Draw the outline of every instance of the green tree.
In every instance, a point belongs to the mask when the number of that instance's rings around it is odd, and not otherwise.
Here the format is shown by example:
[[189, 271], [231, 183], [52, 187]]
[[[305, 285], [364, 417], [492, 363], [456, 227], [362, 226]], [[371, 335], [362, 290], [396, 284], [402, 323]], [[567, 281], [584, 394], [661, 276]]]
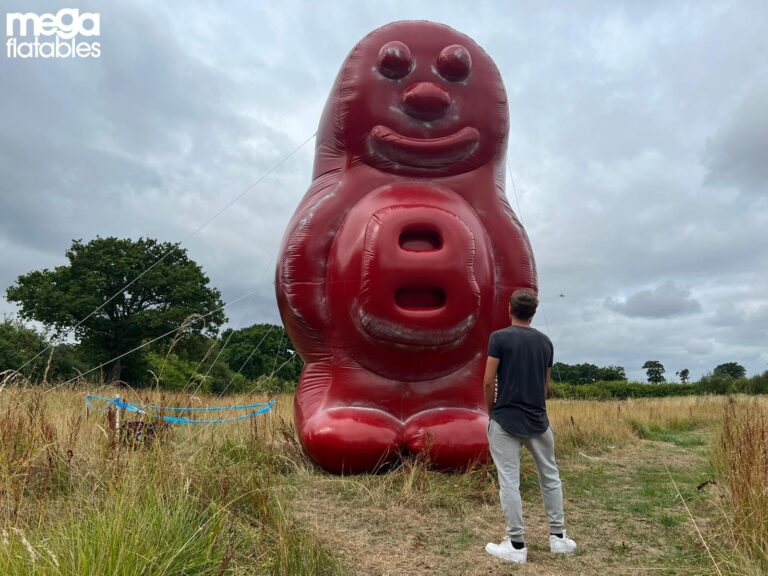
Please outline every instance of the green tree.
[[746, 374], [746, 369], [738, 363], [734, 362], [730, 362], [721, 364], [716, 367], [713, 372], [713, 376], [729, 376], [735, 379], [743, 378]]
[[19, 320], [5, 317], [0, 324], [0, 373], [9, 370], [17, 370], [24, 367], [21, 371], [24, 376], [33, 382], [42, 380], [44, 377], [49, 381], [72, 378], [79, 372], [85, 371], [87, 367], [74, 344], [63, 344], [50, 348], [50, 343], [45, 336], [33, 328], [26, 326]]
[[649, 360], [644, 363], [642, 369], [646, 370], [649, 383], [658, 384], [666, 381], [663, 375], [665, 371], [664, 367], [661, 362], [654, 360]]
[[558, 362], [553, 367], [553, 372], [563, 381], [578, 385], [591, 384], [599, 379], [599, 368], [595, 365], [586, 363], [571, 365]]
[[229, 329], [223, 332], [221, 338], [226, 344], [223, 357], [232, 369], [241, 372], [246, 378], [256, 379], [262, 376], [275, 376], [284, 380], [297, 381], [303, 366], [301, 359], [296, 353], [288, 335], [282, 326], [267, 324], [256, 324], [247, 328], [236, 330]]
[[624, 368], [620, 366], [610, 366], [600, 368], [594, 364], [586, 363], [571, 365], [559, 362], [553, 365], [553, 374], [561, 381], [577, 385], [591, 384], [598, 381], [609, 381], [626, 380]]
[[[59, 333], [73, 332], [81, 346], [95, 362], [105, 362], [181, 325], [184, 320], [195, 314], [206, 317], [189, 325], [188, 331], [215, 335], [225, 319], [219, 290], [209, 287], [209, 280], [198, 265], [188, 258], [186, 251], [176, 245], [145, 238], [137, 240], [99, 237], [87, 243], [77, 239], [65, 253], [69, 263], [51, 270], [37, 270], [21, 276], [6, 292], [7, 299], [18, 304], [22, 318], [36, 320]], [[149, 381], [145, 355], [138, 353], [111, 362], [111, 378], [139, 383]]]
[[252, 391], [253, 386], [249, 385], [244, 376], [235, 373], [224, 360], [218, 357], [219, 345], [217, 341], [211, 353], [201, 360], [196, 360], [182, 357], [174, 353], [159, 354], [153, 351], [148, 354], [148, 360], [159, 388], [192, 393], [202, 392], [219, 394], [226, 393], [232, 394]]
[[[0, 324], [0, 373], [9, 370], [17, 370], [40, 352], [47, 347], [47, 343], [43, 335], [37, 331], [24, 325], [20, 321], [5, 317]], [[30, 376], [34, 375], [38, 377], [42, 375], [46, 359], [45, 357], [39, 356], [27, 366], [24, 372]]]
[[610, 366], [599, 368], [599, 381], [626, 381], [627, 379], [624, 367], [620, 366], [616, 366], [610, 365]]
[[686, 384], [689, 379], [690, 375], [689, 374], [689, 369], [685, 368], [675, 373], [680, 379], [681, 383]]
[[731, 392], [735, 380], [728, 375], [716, 375], [713, 373], [707, 373], [701, 377], [697, 384], [698, 392], [706, 394], [727, 394]]

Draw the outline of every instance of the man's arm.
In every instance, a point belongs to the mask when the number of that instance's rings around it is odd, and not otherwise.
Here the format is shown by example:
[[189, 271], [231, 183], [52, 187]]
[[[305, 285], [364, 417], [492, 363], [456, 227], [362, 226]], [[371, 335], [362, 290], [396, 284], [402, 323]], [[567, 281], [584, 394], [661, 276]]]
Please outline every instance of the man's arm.
[[497, 371], [499, 363], [499, 358], [488, 356], [487, 359], [485, 372], [483, 382], [485, 400], [489, 416], [490, 416], [495, 399]]
[[545, 392], [545, 398], [548, 394], [551, 377], [551, 367], [546, 368], [546, 374], [544, 390]]

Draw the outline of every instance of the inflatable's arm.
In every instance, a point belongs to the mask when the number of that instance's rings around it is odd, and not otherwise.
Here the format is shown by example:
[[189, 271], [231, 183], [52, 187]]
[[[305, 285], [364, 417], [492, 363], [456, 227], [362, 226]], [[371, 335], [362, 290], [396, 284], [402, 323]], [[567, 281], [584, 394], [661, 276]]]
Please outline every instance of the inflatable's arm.
[[326, 303], [325, 275], [328, 256], [332, 242], [344, 216], [336, 194], [338, 175], [331, 174], [314, 181], [302, 202], [301, 208], [295, 213], [288, 226], [282, 243], [276, 275], [276, 291], [283, 322], [291, 335], [299, 353], [305, 362], [319, 361], [326, 357], [330, 349], [328, 339], [330, 319]]

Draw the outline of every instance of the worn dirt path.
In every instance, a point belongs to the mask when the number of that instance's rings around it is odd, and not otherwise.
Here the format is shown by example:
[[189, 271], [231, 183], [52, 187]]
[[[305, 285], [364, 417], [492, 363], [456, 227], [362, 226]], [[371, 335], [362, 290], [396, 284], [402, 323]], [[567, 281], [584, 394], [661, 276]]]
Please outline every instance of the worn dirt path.
[[[503, 519], [491, 485], [477, 488], [485, 495], [475, 499], [464, 484], [452, 494], [450, 477], [442, 475], [438, 480], [421, 489], [385, 486], [392, 481], [384, 477], [341, 478], [319, 473], [308, 473], [297, 482], [292, 495], [293, 511], [343, 564], [348, 574], [356, 576], [423, 575], [527, 575], [700, 574], [708, 569], [691, 520], [678, 496], [678, 489], [697, 515], [707, 513], [696, 486], [707, 478], [704, 446], [685, 447], [666, 442], [639, 441], [635, 444], [599, 455], [575, 454], [560, 461], [566, 500], [567, 527], [580, 546], [576, 554], [558, 557], [548, 552], [547, 527], [531, 462], [526, 462], [522, 484], [529, 551], [528, 564], [522, 566], [506, 565], [484, 553], [485, 542], [503, 537]], [[430, 490], [441, 490], [446, 496], [440, 501], [421, 504], [418, 498], [431, 499]], [[452, 496], [457, 502], [444, 501]]]

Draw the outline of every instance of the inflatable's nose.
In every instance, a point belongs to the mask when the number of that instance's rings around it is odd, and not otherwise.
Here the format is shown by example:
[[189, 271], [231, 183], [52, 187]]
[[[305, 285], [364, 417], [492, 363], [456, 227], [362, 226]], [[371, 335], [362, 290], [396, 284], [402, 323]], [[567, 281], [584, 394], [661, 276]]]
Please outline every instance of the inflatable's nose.
[[444, 116], [450, 105], [450, 95], [445, 89], [431, 82], [421, 82], [412, 85], [405, 89], [401, 96], [401, 108], [409, 115], [420, 120], [429, 121], [435, 120]]

